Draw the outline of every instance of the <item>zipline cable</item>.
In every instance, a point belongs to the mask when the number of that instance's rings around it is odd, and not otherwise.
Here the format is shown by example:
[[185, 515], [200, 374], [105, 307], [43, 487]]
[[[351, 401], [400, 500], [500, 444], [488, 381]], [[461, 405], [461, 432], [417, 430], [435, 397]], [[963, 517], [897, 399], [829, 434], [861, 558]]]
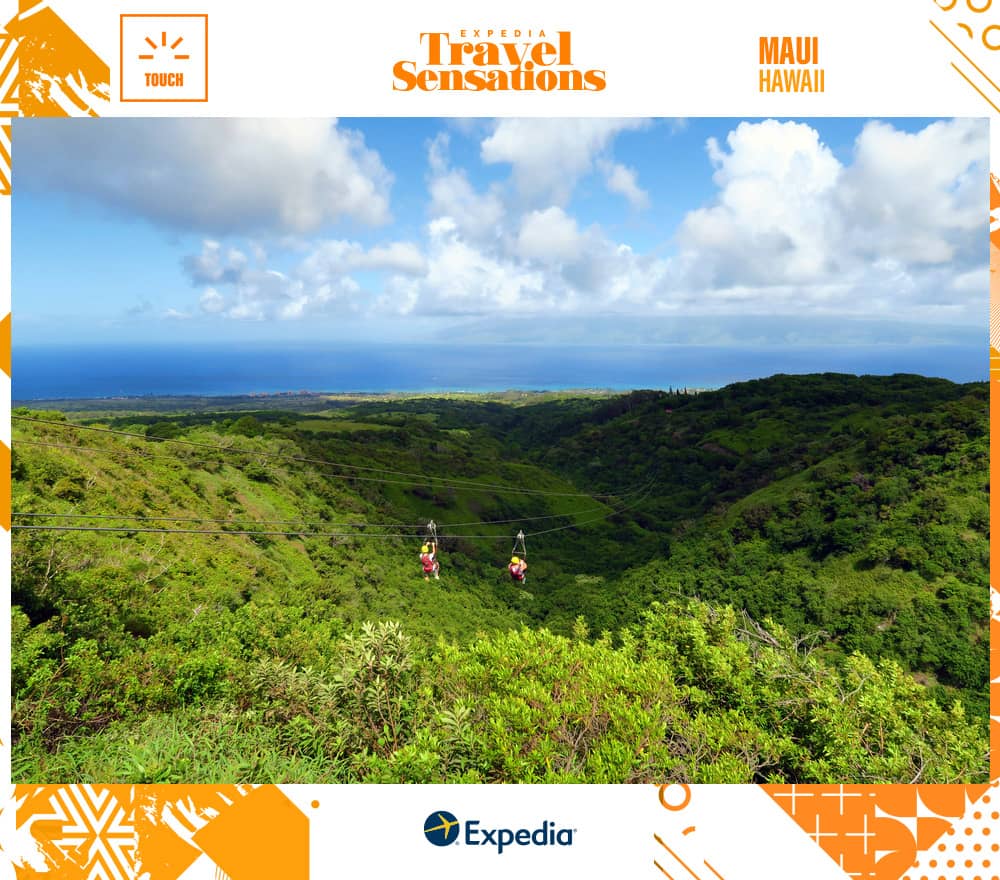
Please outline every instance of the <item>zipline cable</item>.
[[[57, 428], [89, 431], [141, 440], [148, 443], [170, 443], [243, 455], [321, 465], [348, 470], [362, 471], [414, 477], [423, 482], [438, 482], [450, 488], [493, 489], [516, 493], [573, 497], [617, 497], [616, 493], [601, 493], [594, 495], [511, 488], [502, 484], [486, 483], [470, 480], [442, 478], [384, 468], [354, 465], [327, 460], [262, 451], [242, 450], [218, 444], [210, 444], [176, 438], [160, 438], [138, 433], [68, 422], [53, 421], [18, 415], [11, 415], [12, 421], [21, 421], [46, 425]], [[368, 477], [368, 481], [402, 484], [407, 485], [408, 481], [374, 480]], [[34, 445], [42, 445], [37, 441], [14, 441]], [[349, 475], [326, 474], [348, 478]], [[366, 479], [359, 477], [349, 477], [360, 480]]]
[[[423, 522], [413, 524], [385, 523], [344, 522], [329, 520], [278, 520], [243, 518], [207, 518], [164, 515], [114, 514], [91, 514], [24, 511], [12, 511], [11, 517], [69, 519], [119, 519], [117, 520], [185, 522], [236, 525], [292, 525], [309, 527], [328, 526], [351, 528], [396, 528], [425, 529], [428, 525]], [[481, 520], [458, 523], [437, 523], [440, 528], [455, 528], [473, 525], [495, 525], [572, 517], [605, 510], [608, 505], [601, 505], [570, 513], [552, 514], [497, 520]]]
[[[215, 536], [306, 537], [354, 538], [366, 539], [413, 538], [411, 533], [384, 533], [380, 534], [351, 532], [312, 532], [299, 530], [280, 531], [188, 529], [173, 529], [123, 526], [72, 526], [50, 525], [25, 525], [11, 524], [11, 531], [97, 532], [102, 533], [194, 534]], [[600, 517], [525, 535], [520, 531], [523, 545], [523, 537], [541, 535], [607, 519], [638, 505], [642, 499], [632, 504], [612, 510]], [[510, 535], [478, 535], [446, 535], [450, 538], [473, 540], [510, 540]]]
[[[510, 493], [527, 494], [543, 496], [591, 498], [624, 498], [635, 494], [641, 490], [635, 489], [625, 493], [608, 493], [592, 495], [585, 493], [575, 493], [525, 489], [513, 487], [502, 487], [497, 484], [476, 484], [476, 486], [495, 486], [501, 489], [497, 494]], [[57, 444], [21, 439], [14, 439], [14, 446], [21, 444], [39, 447], [59, 449], [79, 452], [112, 454], [115, 450], [108, 450], [98, 447], [64, 444]], [[344, 480], [408, 486], [421, 485], [420, 482], [405, 480], [393, 480], [316, 470], [315, 474]], [[471, 491], [474, 485], [452, 485], [448, 478], [436, 477], [429, 477], [423, 483], [437, 481], [441, 487], [463, 491]], [[125, 448], [121, 451], [134, 453], [148, 457], [177, 460], [177, 456], [170, 453], [160, 453], [132, 448]], [[218, 459], [194, 458], [180, 460], [186, 464], [193, 462], [220, 464]], [[267, 456], [267, 453], [238, 451], [242, 454]], [[240, 464], [225, 463], [239, 470]], [[309, 459], [292, 459], [298, 461], [314, 461]], [[229, 450], [227, 446], [218, 449]]]
[[629, 510], [635, 509], [648, 495], [650, 490], [648, 488], [644, 495], [631, 504], [624, 506], [613, 511], [605, 516], [597, 517], [563, 526], [556, 527], [536, 532], [530, 532], [526, 535], [534, 537], [563, 530], [567, 528], [572, 528], [607, 519]]
[[[129, 533], [176, 534], [193, 534], [219, 536], [262, 536], [356, 538], [363, 539], [386, 538], [404, 538], [411, 539], [415, 536], [411, 533], [392, 533], [370, 534], [354, 532], [341, 533], [331, 532], [285, 531], [227, 530], [193, 529], [174, 529], [139, 527], [71, 526], [37, 525], [12, 525], [10, 530], [29, 531], [63, 531]], [[509, 540], [509, 535], [449, 535], [448, 537], [468, 539]]]

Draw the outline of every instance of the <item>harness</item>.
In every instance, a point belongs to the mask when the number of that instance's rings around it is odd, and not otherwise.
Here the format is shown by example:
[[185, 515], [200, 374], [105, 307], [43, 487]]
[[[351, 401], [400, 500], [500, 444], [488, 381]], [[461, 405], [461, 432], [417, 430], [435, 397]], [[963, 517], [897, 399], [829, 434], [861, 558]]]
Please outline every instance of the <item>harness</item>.
[[439, 545], [438, 540], [436, 524], [433, 520], [430, 520], [427, 527], [427, 534], [424, 540], [435, 548], [435, 551], [420, 554], [419, 558], [422, 564], [424, 573], [429, 574], [433, 573], [439, 568], [439, 564], [436, 559], [436, 550]]
[[[519, 530], [515, 539], [514, 545], [511, 552], [511, 556], [516, 556], [522, 560], [522, 562], [526, 567], [526, 555], [525, 536], [523, 530]], [[509, 563], [508, 570], [512, 578], [519, 582], [524, 582], [527, 574], [521, 564]]]

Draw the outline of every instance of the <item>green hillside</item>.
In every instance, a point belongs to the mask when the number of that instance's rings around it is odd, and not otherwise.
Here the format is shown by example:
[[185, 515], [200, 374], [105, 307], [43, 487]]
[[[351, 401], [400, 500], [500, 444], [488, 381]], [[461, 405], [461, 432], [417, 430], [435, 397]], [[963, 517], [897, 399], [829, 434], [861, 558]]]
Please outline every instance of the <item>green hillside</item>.
[[[443, 396], [321, 401], [285, 410], [280, 397], [259, 408], [171, 410], [162, 399], [148, 412], [14, 410], [13, 508], [16, 529], [12, 556], [14, 780], [19, 781], [448, 781], [945, 782], [985, 780], [987, 747], [988, 493], [987, 388], [913, 376], [862, 377], [827, 375], [770, 378], [697, 394]], [[424, 582], [416, 556], [429, 519], [440, 525], [442, 580]], [[527, 534], [529, 581], [516, 586], [504, 570], [518, 528]]]

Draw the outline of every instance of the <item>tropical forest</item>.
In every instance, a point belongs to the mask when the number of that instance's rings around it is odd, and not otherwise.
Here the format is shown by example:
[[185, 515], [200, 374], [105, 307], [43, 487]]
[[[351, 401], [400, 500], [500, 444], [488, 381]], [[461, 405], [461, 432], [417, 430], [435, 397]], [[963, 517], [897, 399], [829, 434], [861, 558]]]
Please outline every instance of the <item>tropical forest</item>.
[[[778, 375], [716, 389], [409, 395], [294, 394], [227, 398], [146, 398], [29, 402], [12, 410], [12, 770], [14, 782], [607, 783], [953, 783], [988, 779], [988, 388], [913, 375], [868, 376]], [[512, 557], [528, 563], [522, 581], [511, 575]]]

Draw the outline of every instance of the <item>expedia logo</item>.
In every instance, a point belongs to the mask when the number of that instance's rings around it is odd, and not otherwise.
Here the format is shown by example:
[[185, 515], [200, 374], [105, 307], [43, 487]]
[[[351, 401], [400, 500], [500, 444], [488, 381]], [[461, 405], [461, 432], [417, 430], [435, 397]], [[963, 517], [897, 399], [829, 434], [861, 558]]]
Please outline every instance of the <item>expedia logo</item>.
[[481, 820], [469, 820], [462, 823], [449, 811], [437, 811], [428, 816], [424, 824], [424, 833], [429, 842], [437, 846], [446, 846], [461, 839], [464, 846], [492, 846], [498, 855], [511, 846], [572, 846], [577, 829], [560, 828], [550, 820], [543, 821], [540, 826], [534, 828], [484, 827]]
[[424, 833], [428, 841], [436, 846], [446, 846], [457, 841], [459, 832], [458, 827], [460, 823], [452, 813], [445, 811], [438, 811], [428, 816], [424, 824]]

